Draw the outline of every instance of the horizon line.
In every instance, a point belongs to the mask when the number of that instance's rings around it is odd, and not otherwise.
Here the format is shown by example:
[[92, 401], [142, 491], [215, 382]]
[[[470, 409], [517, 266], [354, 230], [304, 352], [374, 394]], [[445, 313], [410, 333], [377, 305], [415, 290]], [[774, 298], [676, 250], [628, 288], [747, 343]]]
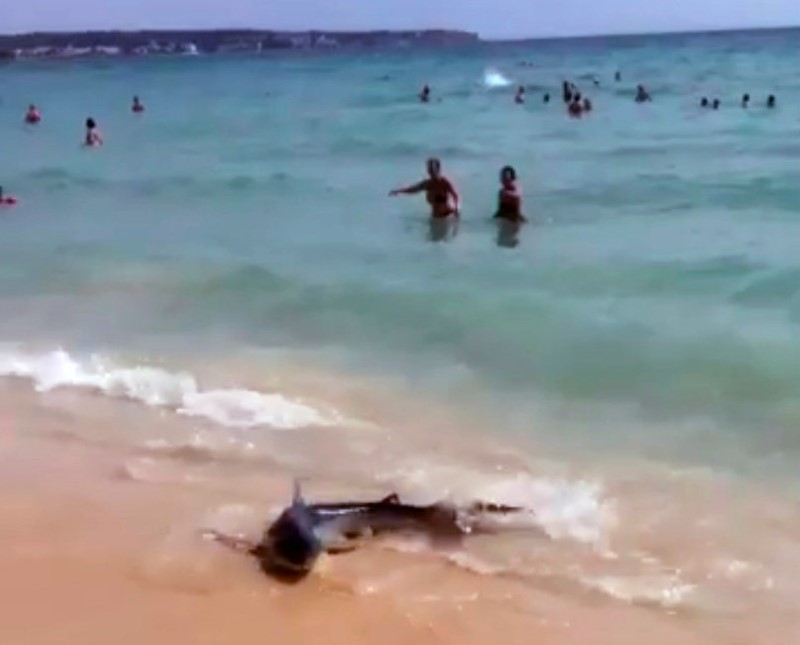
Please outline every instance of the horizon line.
[[302, 33], [317, 32], [331, 34], [371, 33], [376, 32], [399, 33], [443, 31], [442, 32], [474, 34], [481, 42], [494, 43], [515, 43], [545, 40], [580, 39], [650, 36], [658, 36], [727, 33], [754, 31], [800, 30], [800, 23], [793, 25], [771, 25], [716, 27], [701, 28], [693, 27], [682, 30], [646, 31], [635, 31], [517, 36], [486, 36], [477, 31], [464, 29], [441, 27], [397, 28], [329, 29], [309, 28], [235, 27], [205, 27], [201, 28], [181, 27], [146, 27], [124, 28], [115, 27], [79, 29], [49, 29], [13, 32], [0, 32], [0, 38], [43, 35], [100, 34], [108, 33], [179, 32], [201, 32], [210, 33], [231, 31], [250, 32], [271, 32]]

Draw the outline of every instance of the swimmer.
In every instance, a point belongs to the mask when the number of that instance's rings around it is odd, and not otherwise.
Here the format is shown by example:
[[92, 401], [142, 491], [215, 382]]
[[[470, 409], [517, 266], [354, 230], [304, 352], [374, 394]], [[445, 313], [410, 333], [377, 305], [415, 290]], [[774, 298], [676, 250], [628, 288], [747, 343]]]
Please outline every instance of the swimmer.
[[615, 78], [614, 76], [616, 82], [620, 82], [622, 80], [621, 73], [620, 71], [616, 71], [615, 76]]
[[132, 104], [132, 109], [131, 107], [133, 113], [142, 113], [145, 111], [145, 107], [141, 102], [139, 96], [134, 96]]
[[2, 186], [0, 186], [0, 205], [15, 205], [18, 201], [12, 196], [8, 196], [4, 195], [4, 192]]
[[642, 85], [637, 85], [637, 93], [635, 98], [635, 102], [638, 103], [650, 102], [652, 99], [650, 95]]
[[516, 93], [514, 100], [516, 104], [523, 104], [525, 100], [524, 97], [525, 93], [525, 89], [523, 86], [519, 86]]
[[431, 91], [429, 86], [426, 83], [423, 87], [419, 95], [420, 102], [425, 103], [430, 103], [430, 95]]
[[774, 95], [769, 95], [766, 105], [767, 108], [774, 108], [776, 104], [776, 99]]
[[743, 95], [742, 100], [742, 107], [745, 108], [749, 107], [750, 97], [751, 96], [747, 93]]
[[517, 177], [515, 169], [511, 166], [505, 166], [501, 171], [500, 176], [501, 188], [498, 194], [498, 208], [493, 218], [518, 223], [523, 223], [527, 221], [521, 212], [522, 199], [522, 195], [521, 191], [517, 185]]
[[702, 97], [700, 104], [700, 107], [703, 108], [708, 108], [709, 106], [709, 102], [707, 98], [708, 97]]
[[37, 124], [42, 120], [41, 114], [36, 105], [32, 104], [28, 107], [24, 120], [26, 124]]
[[547, 104], [550, 102], [550, 98], [551, 98], [549, 93], [545, 93], [543, 97], [543, 101], [546, 105]]
[[583, 112], [583, 108], [578, 96], [575, 96], [568, 107], [568, 113], [570, 117], [576, 118], [580, 118]]
[[586, 112], [591, 112], [593, 107], [593, 106], [589, 98], [588, 97], [583, 100], [583, 111]]
[[452, 215], [458, 216], [460, 208], [460, 198], [454, 186], [441, 172], [441, 161], [435, 158], [430, 158], [427, 162], [427, 170], [429, 178], [408, 187], [394, 190], [388, 194], [392, 196], [414, 194], [424, 191], [431, 209], [431, 217], [436, 218], [443, 218]]
[[718, 110], [721, 104], [719, 99], [715, 98], [713, 101], [712, 105], [712, 109], [714, 110]]
[[94, 147], [103, 145], [103, 139], [101, 134], [94, 119], [90, 117], [86, 121], [86, 130], [84, 142], [84, 145], [88, 147]]

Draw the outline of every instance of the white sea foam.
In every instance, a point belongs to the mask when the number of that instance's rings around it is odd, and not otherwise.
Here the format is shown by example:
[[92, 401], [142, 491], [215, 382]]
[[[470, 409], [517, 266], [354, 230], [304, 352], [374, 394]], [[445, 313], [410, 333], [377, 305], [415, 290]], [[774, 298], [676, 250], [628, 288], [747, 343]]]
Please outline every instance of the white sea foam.
[[308, 405], [287, 399], [278, 393], [267, 394], [245, 389], [222, 389], [202, 390], [193, 375], [186, 373], [174, 373], [158, 368], [143, 366], [129, 368], [117, 367], [97, 356], [83, 362], [78, 360], [65, 351], [59, 350], [45, 354], [33, 355], [12, 352], [0, 355], [0, 376], [23, 378], [33, 381], [36, 391], [45, 392], [64, 387], [82, 388], [100, 392], [107, 396], [140, 402], [148, 406], [169, 408], [182, 415], [204, 418], [226, 427], [247, 428], [262, 426], [278, 429], [291, 429], [314, 425], [329, 425], [334, 421]]
[[526, 525], [540, 529], [553, 539], [567, 539], [587, 544], [600, 551], [607, 551], [609, 534], [616, 523], [615, 503], [604, 497], [601, 485], [595, 482], [536, 476], [523, 472], [508, 474], [483, 473], [458, 465], [417, 463], [401, 467], [397, 475], [413, 489], [426, 490], [445, 490], [457, 501], [466, 503], [477, 500], [518, 506], [529, 509], [530, 513], [509, 515], [504, 521], [517, 525]]
[[505, 76], [498, 70], [489, 68], [485, 71], [483, 81], [485, 86], [490, 89], [507, 87], [511, 85], [512, 81]]
[[682, 581], [676, 576], [653, 576], [633, 577], [605, 576], [596, 578], [590, 578], [583, 581], [587, 587], [598, 590], [614, 598], [630, 603], [656, 604], [666, 608], [673, 608], [685, 603], [690, 595], [695, 591], [696, 586]]

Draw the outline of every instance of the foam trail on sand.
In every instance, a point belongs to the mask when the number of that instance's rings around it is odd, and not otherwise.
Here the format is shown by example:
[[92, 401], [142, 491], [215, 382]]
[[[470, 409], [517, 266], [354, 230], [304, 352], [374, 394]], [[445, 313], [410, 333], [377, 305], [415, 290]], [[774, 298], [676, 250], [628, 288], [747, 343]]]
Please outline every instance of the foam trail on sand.
[[286, 398], [279, 394], [267, 394], [245, 389], [222, 389], [202, 390], [193, 375], [183, 372], [175, 373], [149, 366], [117, 367], [96, 356], [83, 363], [61, 349], [40, 355], [10, 353], [0, 354], [0, 376], [23, 378], [33, 381], [36, 391], [43, 392], [65, 387], [82, 388], [100, 392], [108, 396], [141, 402], [147, 406], [169, 408], [182, 415], [203, 418], [223, 426], [242, 429], [265, 426], [275, 429], [291, 429], [315, 425], [329, 425], [335, 421], [309, 406]]
[[609, 536], [617, 521], [615, 503], [605, 496], [600, 484], [587, 481], [535, 476], [524, 472], [499, 475], [479, 472], [456, 465], [417, 463], [402, 468], [397, 477], [412, 489], [427, 490], [447, 490], [455, 501], [467, 503], [478, 500], [515, 505], [531, 510], [531, 514], [513, 515], [501, 521], [514, 524], [523, 524], [540, 529], [555, 541], [564, 539], [588, 545], [600, 552], [607, 552]]

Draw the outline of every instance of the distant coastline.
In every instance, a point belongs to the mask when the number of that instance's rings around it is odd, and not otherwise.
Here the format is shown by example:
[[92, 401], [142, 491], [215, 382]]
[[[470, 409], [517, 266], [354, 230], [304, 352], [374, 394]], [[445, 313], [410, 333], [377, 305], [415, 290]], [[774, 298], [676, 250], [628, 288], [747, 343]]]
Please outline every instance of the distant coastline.
[[17, 59], [132, 56], [217, 54], [224, 53], [254, 53], [273, 50], [323, 50], [381, 48], [399, 49], [406, 48], [455, 46], [482, 42], [476, 33], [452, 30], [335, 32], [331, 31], [280, 31], [239, 29], [241, 30], [157, 30], [133, 31], [42, 32], [0, 36], [0, 59], [12, 60]]

